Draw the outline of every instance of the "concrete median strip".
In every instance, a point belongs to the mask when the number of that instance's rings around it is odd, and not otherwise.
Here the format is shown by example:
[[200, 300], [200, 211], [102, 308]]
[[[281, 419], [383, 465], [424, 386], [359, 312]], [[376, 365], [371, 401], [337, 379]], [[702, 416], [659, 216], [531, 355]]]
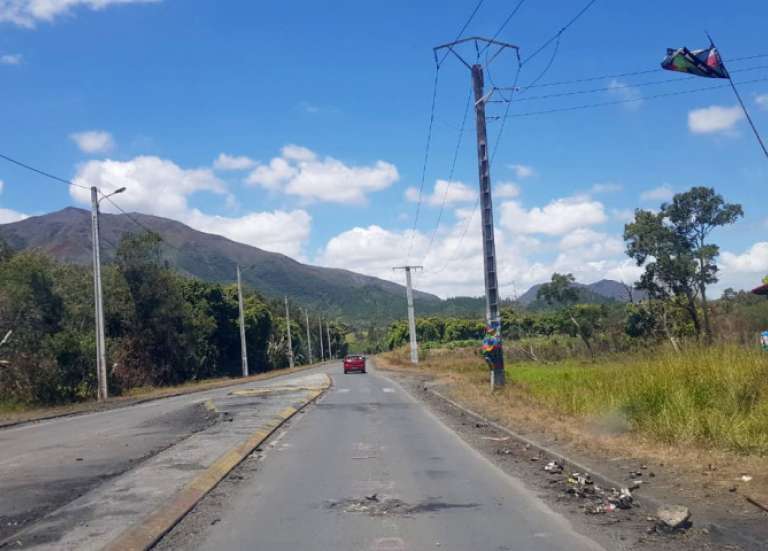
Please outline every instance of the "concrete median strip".
[[209, 429], [195, 435], [150, 459], [135, 469], [107, 483], [56, 511], [6, 543], [10, 547], [49, 549], [106, 549], [112, 551], [128, 551], [148, 549], [158, 541], [234, 468], [247, 457], [277, 429], [295, 414], [318, 398], [331, 384], [331, 378], [324, 374], [302, 376], [287, 394], [284, 385], [275, 385], [276, 393], [261, 392], [254, 396], [229, 396], [220, 402], [207, 402], [205, 406], [225, 414], [224, 421]]

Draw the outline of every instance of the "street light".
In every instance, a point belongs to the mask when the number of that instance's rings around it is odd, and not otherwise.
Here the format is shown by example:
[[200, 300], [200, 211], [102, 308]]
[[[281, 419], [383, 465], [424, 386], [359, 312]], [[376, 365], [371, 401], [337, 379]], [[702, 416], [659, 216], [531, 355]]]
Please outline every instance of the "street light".
[[[98, 400], [102, 401], [108, 399], [105, 334], [101, 274], [99, 232], [99, 189], [93, 185], [91, 189], [92, 209], [92, 241], [94, 288], [97, 367]], [[122, 187], [101, 198], [104, 199], [126, 191], [126, 187]]]

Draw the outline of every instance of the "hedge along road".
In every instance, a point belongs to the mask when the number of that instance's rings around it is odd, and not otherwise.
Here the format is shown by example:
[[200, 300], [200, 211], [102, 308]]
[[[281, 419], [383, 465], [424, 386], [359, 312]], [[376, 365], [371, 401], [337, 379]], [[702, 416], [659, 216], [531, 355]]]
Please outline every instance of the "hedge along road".
[[158, 549], [251, 550], [309, 549], [335, 551], [407, 551], [429, 549], [468, 550], [602, 550], [597, 543], [575, 532], [567, 520], [550, 509], [519, 481], [504, 474], [464, 442], [396, 384], [372, 370], [366, 375], [343, 375], [339, 365], [330, 371], [335, 385], [265, 449], [257, 469], [244, 464], [233, 478], [206, 498], [159, 544]]
[[[300, 374], [285, 374], [266, 381], [256, 381], [240, 385], [160, 399], [131, 406], [85, 414], [62, 417], [0, 429], [0, 541], [23, 530], [50, 512], [68, 503], [161, 451], [210, 426], [217, 416], [205, 407], [205, 402], [225, 399], [233, 390], [254, 388], [287, 380]], [[301, 371], [300, 375], [322, 372], [325, 367]]]

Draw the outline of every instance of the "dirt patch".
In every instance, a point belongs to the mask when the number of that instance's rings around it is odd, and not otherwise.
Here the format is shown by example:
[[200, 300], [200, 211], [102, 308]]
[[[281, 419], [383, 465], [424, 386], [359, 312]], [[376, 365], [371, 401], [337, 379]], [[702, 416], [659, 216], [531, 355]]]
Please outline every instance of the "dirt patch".
[[[727, 504], [715, 498], [711, 486], [701, 487], [685, 476], [685, 470], [671, 460], [631, 454], [631, 448], [607, 449], [604, 445], [605, 437], [595, 446], [588, 438], [574, 439], [568, 431], [557, 431], [561, 425], [555, 420], [544, 430], [523, 416], [512, 421], [506, 416], [489, 414], [487, 404], [467, 400], [468, 385], [456, 385], [460, 378], [440, 375], [440, 392], [452, 392], [451, 397], [486, 415], [530, 439], [588, 466], [590, 470], [579, 472], [565, 465], [546, 468], [555, 459], [456, 408], [426, 389], [435, 382], [432, 377], [421, 371], [401, 369], [387, 370], [387, 374], [395, 378], [465, 440], [506, 472], [524, 481], [556, 510], [568, 516], [577, 528], [611, 549], [634, 550], [768, 550], [768, 531], [764, 528], [768, 515], [731, 492]], [[694, 513], [691, 528], [674, 534], [659, 534], [656, 530], [658, 503], [679, 503], [691, 506]], [[613, 486], [591, 480], [596, 471], [619, 483]], [[525, 404], [526, 412], [535, 419], [545, 417], [545, 413]], [[628, 489], [631, 499], [622, 499], [622, 489]]]

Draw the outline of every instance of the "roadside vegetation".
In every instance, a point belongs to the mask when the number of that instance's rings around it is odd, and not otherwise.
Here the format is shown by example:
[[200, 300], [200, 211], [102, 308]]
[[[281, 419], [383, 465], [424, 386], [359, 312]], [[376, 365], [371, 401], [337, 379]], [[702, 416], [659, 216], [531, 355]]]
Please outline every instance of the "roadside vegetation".
[[[638, 210], [624, 231], [627, 253], [644, 270], [635, 288], [627, 288], [627, 302], [586, 303], [571, 274], [553, 274], [551, 280], [539, 289], [536, 310], [515, 305], [502, 308], [502, 330], [509, 388], [487, 399], [503, 410], [505, 401], [524, 401], [528, 406], [585, 423], [608, 418], [623, 431], [632, 432], [666, 445], [689, 446], [754, 455], [768, 455], [768, 353], [760, 347], [759, 332], [768, 329], [768, 301], [763, 297], [728, 289], [716, 301], [708, 297], [707, 287], [717, 281], [717, 245], [708, 240], [712, 231], [741, 217], [741, 206], [727, 203], [710, 188], [694, 188], [653, 212]], [[479, 351], [484, 325], [480, 319], [423, 318], [416, 323], [424, 369], [460, 382], [456, 387], [476, 398], [488, 393], [488, 366]], [[408, 325], [401, 321], [392, 325], [383, 339], [385, 365], [407, 366]]]
[[[240, 376], [241, 372], [237, 293], [235, 286], [207, 282], [183, 276], [168, 267], [162, 259], [159, 236], [149, 233], [126, 236], [118, 245], [114, 262], [103, 269], [105, 318], [110, 395], [124, 395], [137, 388], [169, 386], [216, 378]], [[59, 263], [35, 251], [14, 251], [0, 241], [0, 340], [6, 338], [0, 349], [0, 410], [11, 411], [33, 407], [72, 403], [94, 398], [96, 390], [93, 288], [91, 268]], [[246, 288], [244, 308], [250, 372], [257, 373], [285, 367], [289, 364], [283, 301], [271, 300]], [[307, 363], [306, 328], [298, 310], [291, 321], [293, 350], [297, 365]], [[330, 327], [334, 349], [341, 354], [345, 353], [344, 326], [331, 322]], [[319, 358], [319, 342], [313, 338], [313, 358]]]

